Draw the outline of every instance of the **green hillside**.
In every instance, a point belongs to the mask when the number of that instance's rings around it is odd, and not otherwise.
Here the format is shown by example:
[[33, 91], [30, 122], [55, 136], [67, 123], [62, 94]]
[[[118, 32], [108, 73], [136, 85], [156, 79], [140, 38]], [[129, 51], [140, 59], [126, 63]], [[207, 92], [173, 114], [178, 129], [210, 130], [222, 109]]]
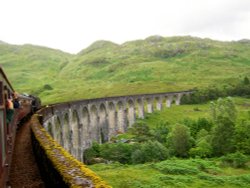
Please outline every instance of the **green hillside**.
[[233, 83], [238, 79], [250, 75], [250, 43], [247, 39], [235, 42], [223, 42], [197, 38], [193, 37], [170, 37], [152, 36], [142, 40], [131, 41], [120, 45], [107, 41], [97, 41], [87, 48], [75, 55], [68, 54], [57, 50], [29, 45], [19, 46], [0, 43], [0, 62], [17, 91], [31, 93], [39, 95], [45, 103], [50, 103], [85, 98], [90, 98], [108, 96], [173, 91], [203, 87], [213, 85], [220, 85], [226, 83]]
[[57, 78], [58, 74], [65, 65], [70, 62], [71, 55], [60, 51], [43, 47], [28, 45], [19, 46], [15, 45], [11, 45], [6, 43], [0, 43], [0, 63], [8, 77], [10, 81], [16, 90], [20, 92], [35, 93], [41, 94], [38, 92], [48, 85], [54, 82]]

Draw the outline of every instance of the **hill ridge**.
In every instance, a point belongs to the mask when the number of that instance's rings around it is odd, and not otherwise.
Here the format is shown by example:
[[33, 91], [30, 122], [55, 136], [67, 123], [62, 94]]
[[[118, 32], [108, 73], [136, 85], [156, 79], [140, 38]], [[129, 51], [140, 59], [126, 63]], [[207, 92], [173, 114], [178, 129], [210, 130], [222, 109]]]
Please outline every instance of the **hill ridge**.
[[0, 64], [4, 69], [11, 82], [16, 90], [22, 92], [31, 93], [40, 96], [45, 103], [51, 103], [86, 98], [95, 98], [100, 97], [173, 91], [192, 89], [196, 87], [206, 87], [210, 85], [221, 85], [235, 82], [242, 77], [250, 75], [250, 49], [249, 40], [245, 39], [238, 41], [224, 42], [203, 38], [188, 36], [165, 37], [154, 35], [141, 40], [135, 40], [126, 42], [122, 44], [117, 44], [110, 41], [100, 40], [95, 42], [77, 54], [70, 54], [62, 51], [41, 46], [37, 46], [29, 44], [21, 45], [13, 45], [0, 43]]

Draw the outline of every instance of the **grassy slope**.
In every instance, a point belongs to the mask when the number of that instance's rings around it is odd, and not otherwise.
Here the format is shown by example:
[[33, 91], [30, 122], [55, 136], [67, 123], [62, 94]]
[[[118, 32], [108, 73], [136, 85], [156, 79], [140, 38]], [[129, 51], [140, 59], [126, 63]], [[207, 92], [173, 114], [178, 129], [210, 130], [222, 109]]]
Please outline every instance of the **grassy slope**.
[[[202, 160], [204, 159], [172, 159], [157, 163], [153, 163], [137, 165], [133, 165], [111, 164], [107, 165], [103, 164], [90, 165], [89, 167], [108, 182], [115, 188], [134, 188], [141, 187], [145, 188], [166, 187], [226, 187], [230, 188], [237, 187], [248, 187], [250, 184], [250, 162], [247, 169], [237, 169], [226, 167], [220, 167], [218, 159]], [[198, 119], [200, 117], [209, 117], [209, 104], [202, 105], [188, 105], [174, 106], [168, 110], [167, 108], [162, 111], [147, 115], [147, 118], [143, 121], [152, 127], [156, 126], [160, 121], [167, 121], [172, 124], [183, 121], [184, 118]], [[250, 99], [234, 98], [234, 100], [237, 105], [237, 109], [239, 113], [239, 120], [244, 117], [248, 117], [249, 106], [250, 104]], [[198, 108], [200, 111], [194, 110]]]
[[0, 43], [0, 63], [7, 75], [10, 81], [16, 90], [20, 92], [26, 92], [31, 93], [40, 94], [40, 92], [46, 84], [50, 85], [57, 79], [58, 73], [69, 61], [71, 57], [71, 55], [60, 51], [43, 47], [28, 45], [19, 46], [17, 45], [12, 45], [5, 43]]
[[144, 40], [134, 41], [125, 43], [119, 46], [108, 42], [102, 41], [94, 43], [90, 48], [92, 50], [85, 50], [78, 54], [74, 59], [64, 70], [61, 74], [62, 78], [68, 76], [74, 72], [75, 77], [84, 87], [79, 87], [79, 84], [72, 87], [81, 94], [76, 94], [76, 97], [97, 97], [115, 95], [122, 95], [138, 93], [146, 93], [190, 89], [196, 87], [201, 87], [215, 83], [219, 84], [227, 82], [232, 82], [241, 75], [250, 75], [250, 55], [249, 51], [250, 47], [249, 43], [226, 43], [189, 37], [176, 37], [170, 38], [150, 37]]
[[[202, 87], [213, 84], [233, 83], [236, 79], [250, 74], [250, 42], [222, 42], [190, 37], [172, 37], [166, 38], [158, 36], [153, 36], [143, 40], [132, 41], [119, 45], [106, 41], [98, 41], [93, 44], [76, 55], [71, 55], [55, 50], [30, 45], [18, 46], [4, 44], [0, 43], [0, 63], [6, 71], [15, 88], [20, 91], [33, 92], [39, 95], [45, 103], [57, 102], [85, 98], [91, 98], [107, 96], [147, 93], [170, 91], [189, 89], [196, 87]], [[46, 84], [52, 85], [53, 90], [47, 90], [42, 88]]]

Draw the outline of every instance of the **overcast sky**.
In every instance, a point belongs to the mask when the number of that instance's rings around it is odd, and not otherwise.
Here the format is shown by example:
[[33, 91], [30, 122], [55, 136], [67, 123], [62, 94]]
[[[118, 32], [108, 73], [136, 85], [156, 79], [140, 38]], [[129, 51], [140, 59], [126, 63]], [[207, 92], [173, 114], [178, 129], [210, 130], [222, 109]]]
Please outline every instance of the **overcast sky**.
[[244, 38], [250, 39], [250, 0], [0, 0], [0, 40], [13, 44], [23, 44], [27, 43], [45, 46], [58, 49], [75, 54], [97, 40], [108, 40], [120, 44], [126, 41], [145, 38], [152, 35], [170, 36], [185, 35], [189, 35], [220, 40], [238, 40]]

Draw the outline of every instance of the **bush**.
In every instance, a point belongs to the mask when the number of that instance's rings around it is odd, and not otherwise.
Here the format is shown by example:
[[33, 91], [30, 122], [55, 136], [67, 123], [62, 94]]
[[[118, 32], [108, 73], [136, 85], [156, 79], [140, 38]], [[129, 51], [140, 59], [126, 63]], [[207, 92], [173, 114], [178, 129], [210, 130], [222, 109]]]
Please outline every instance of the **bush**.
[[98, 143], [94, 142], [92, 146], [92, 147], [89, 148], [84, 151], [84, 161], [86, 164], [90, 164], [93, 158], [99, 157], [100, 153], [100, 145]]
[[47, 84], [46, 83], [43, 87], [44, 90], [53, 90], [53, 87], [51, 85]]
[[152, 130], [152, 134], [155, 140], [156, 140], [161, 143], [166, 143], [167, 139], [167, 136], [169, 132], [168, 125], [169, 127], [169, 123], [167, 122], [162, 122], [156, 126], [157, 127]]
[[169, 157], [169, 153], [166, 147], [157, 141], [147, 141], [149, 142], [141, 143], [135, 143], [131, 144], [125, 143], [108, 143], [100, 145], [93, 145], [91, 148], [87, 149], [84, 155], [85, 158], [87, 163], [90, 164], [95, 158], [99, 157], [103, 160], [117, 161], [123, 164], [129, 164], [133, 163], [135, 164], [148, 162], [159, 161], [167, 159]]
[[189, 154], [193, 157], [207, 157], [211, 156], [212, 152], [212, 148], [210, 144], [205, 140], [207, 139], [201, 139], [199, 143], [198, 141], [197, 147], [193, 148], [189, 151]]
[[188, 175], [186, 174], [194, 175], [199, 173], [197, 166], [192, 163], [190, 164], [185, 161], [179, 160], [168, 160], [152, 165], [155, 166], [153, 167], [165, 174], [182, 175]]
[[135, 139], [139, 142], [143, 142], [149, 140], [151, 137], [152, 139], [152, 134], [150, 133], [150, 129], [148, 125], [138, 122], [140, 123], [136, 123], [129, 129], [129, 133], [133, 134], [134, 136], [135, 134]]
[[115, 161], [117, 161], [124, 164], [129, 163], [131, 163], [131, 156], [132, 152], [136, 149], [137, 145], [136, 144], [120, 143], [114, 143], [110, 144], [109, 143], [101, 145], [100, 150], [100, 157], [104, 158], [108, 160]]
[[226, 166], [230, 166], [234, 168], [238, 168], [245, 167], [245, 166], [248, 161], [248, 157], [243, 154], [239, 152], [234, 153], [230, 154], [229, 154], [225, 156], [221, 157], [221, 159], [222, 165]]
[[169, 153], [166, 147], [157, 141], [148, 141], [148, 142], [141, 144], [139, 148], [133, 152], [131, 157], [134, 164], [141, 163], [150, 162], [154, 162], [164, 160], [168, 158], [169, 157]]
[[210, 131], [213, 125], [213, 123], [205, 118], [200, 118], [196, 121], [188, 118], [185, 118], [183, 123], [188, 127], [189, 127], [191, 136], [195, 138], [196, 138], [197, 134], [200, 130], [205, 129], [206, 131]]

